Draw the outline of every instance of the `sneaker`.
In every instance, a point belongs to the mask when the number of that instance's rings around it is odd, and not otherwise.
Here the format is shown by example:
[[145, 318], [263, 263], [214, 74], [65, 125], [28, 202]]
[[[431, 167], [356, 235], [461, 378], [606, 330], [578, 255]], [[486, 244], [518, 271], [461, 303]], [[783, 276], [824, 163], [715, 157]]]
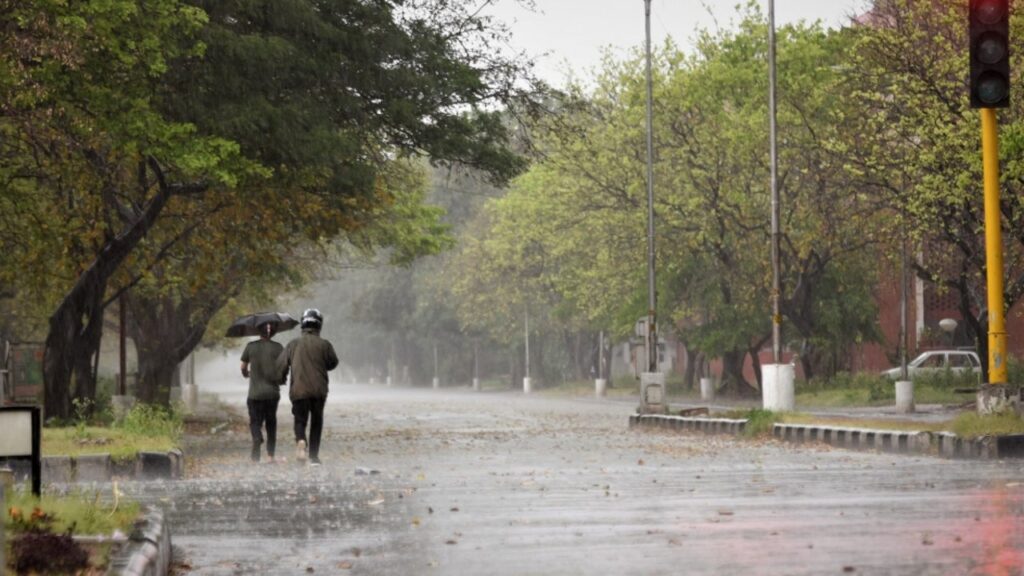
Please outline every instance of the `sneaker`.
[[296, 444], [296, 457], [297, 461], [305, 461], [307, 456], [306, 449], [306, 444], [305, 440], [298, 440]]
[[309, 465], [315, 467], [315, 466], [319, 466], [321, 465], [321, 461], [317, 458], [311, 458], [310, 461]]
[[251, 450], [250, 458], [254, 463], [258, 463], [260, 460], [260, 445], [254, 445]]

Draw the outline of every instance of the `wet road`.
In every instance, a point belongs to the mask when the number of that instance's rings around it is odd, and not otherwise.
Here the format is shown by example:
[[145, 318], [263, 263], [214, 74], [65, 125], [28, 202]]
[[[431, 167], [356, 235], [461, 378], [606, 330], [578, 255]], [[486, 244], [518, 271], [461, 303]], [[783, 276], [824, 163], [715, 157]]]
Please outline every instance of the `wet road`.
[[962, 462], [924, 457], [904, 457], [665, 432], [628, 430], [627, 417], [633, 407], [620, 403], [528, 397], [517, 394], [397, 390], [347, 384], [333, 388], [320, 468], [301, 467], [291, 458], [289, 402], [283, 401], [279, 417], [285, 463], [251, 465], [246, 435], [225, 436], [192, 447], [189, 457], [200, 457], [192, 478], [178, 483], [129, 484], [126, 491], [168, 510], [175, 544], [194, 574], [1018, 574], [1024, 571], [1024, 467], [1021, 462]]

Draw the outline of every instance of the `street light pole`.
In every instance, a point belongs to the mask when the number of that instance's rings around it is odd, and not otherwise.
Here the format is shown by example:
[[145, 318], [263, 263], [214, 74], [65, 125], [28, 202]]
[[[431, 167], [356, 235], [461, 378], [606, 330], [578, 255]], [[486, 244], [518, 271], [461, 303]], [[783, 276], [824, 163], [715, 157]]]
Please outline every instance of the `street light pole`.
[[771, 211], [772, 313], [772, 341], [773, 363], [777, 365], [781, 362], [781, 326], [782, 320], [780, 299], [781, 295], [780, 261], [780, 204], [778, 186], [777, 121], [776, 82], [776, 44], [774, 0], [768, 0], [769, 36], [768, 56], [769, 62], [769, 111], [770, 133]]
[[654, 209], [653, 134], [653, 91], [651, 45], [651, 0], [645, 0], [646, 55], [646, 94], [647, 98], [646, 113], [647, 182], [648, 218], [648, 248], [647, 253], [648, 275], [648, 305], [649, 305], [646, 337], [648, 358], [647, 363], [648, 372], [653, 373], [658, 371], [658, 347], [656, 313], [655, 266]]
[[772, 364], [762, 366], [762, 389], [763, 405], [766, 410], [779, 411], [792, 411], [795, 406], [794, 384], [795, 364], [781, 364], [782, 356], [781, 267], [780, 263], [781, 241], [781, 216], [778, 180], [777, 120], [776, 37], [774, 0], [768, 0], [769, 35], [768, 39], [770, 160], [771, 215], [772, 315]]

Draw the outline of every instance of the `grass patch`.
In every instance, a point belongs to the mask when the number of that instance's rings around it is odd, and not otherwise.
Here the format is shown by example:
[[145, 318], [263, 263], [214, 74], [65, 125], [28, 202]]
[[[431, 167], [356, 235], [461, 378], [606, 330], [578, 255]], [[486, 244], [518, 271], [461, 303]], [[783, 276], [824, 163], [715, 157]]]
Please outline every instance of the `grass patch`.
[[91, 454], [108, 453], [116, 460], [130, 460], [140, 451], [166, 451], [178, 447], [183, 429], [183, 420], [179, 413], [154, 406], [138, 405], [128, 412], [123, 421], [109, 426], [88, 425], [83, 417], [72, 426], [43, 428], [42, 451], [44, 455], [58, 455], [77, 456]]
[[116, 530], [127, 533], [140, 512], [140, 505], [134, 501], [120, 500], [115, 510], [112, 498], [104, 499], [101, 492], [72, 492], [66, 495], [44, 494], [38, 499], [28, 491], [14, 490], [7, 492], [4, 515], [5, 533], [9, 535], [19, 532], [15, 516], [19, 515], [27, 520], [37, 508], [54, 519], [52, 527], [55, 532], [65, 532], [70, 528], [75, 535], [110, 535]]
[[783, 415], [781, 422], [789, 424], [796, 424], [878, 429], [908, 431], [943, 431], [950, 429], [950, 422], [929, 423], [905, 420], [875, 419], [831, 417], [824, 417], [801, 413], [788, 413]]
[[[797, 383], [796, 398], [797, 403], [804, 406], [823, 407], [829, 408], [859, 406], [881, 406], [890, 405], [895, 402], [895, 382], [886, 377], [868, 373], [840, 373], [828, 379], [818, 379]], [[960, 374], [946, 371], [930, 374], [922, 374], [914, 379], [914, 401], [920, 404], [957, 404], [965, 401], [966, 396], [953, 392], [958, 388], [971, 388], [977, 385], [977, 376], [972, 374]]]
[[81, 430], [74, 428], [44, 428], [42, 438], [42, 451], [44, 456], [79, 456], [92, 454], [109, 453], [113, 459], [122, 461], [134, 458], [137, 453], [142, 451], [165, 452], [178, 446], [178, 439], [166, 436], [143, 436], [115, 428], [87, 427]]
[[127, 500], [104, 499], [102, 493], [81, 491], [63, 495], [45, 494], [39, 498], [24, 490], [8, 490], [3, 512], [7, 567], [0, 567], [0, 574], [13, 573], [12, 568], [18, 572], [96, 574], [104, 573], [115, 545], [109, 542], [82, 544], [72, 540], [71, 536], [112, 536], [115, 532], [128, 533], [140, 512], [139, 503]]
[[966, 438], [975, 438], [983, 436], [1024, 434], [1024, 419], [1014, 414], [999, 414], [982, 416], [975, 413], [964, 413], [953, 420], [948, 428], [957, 435]]

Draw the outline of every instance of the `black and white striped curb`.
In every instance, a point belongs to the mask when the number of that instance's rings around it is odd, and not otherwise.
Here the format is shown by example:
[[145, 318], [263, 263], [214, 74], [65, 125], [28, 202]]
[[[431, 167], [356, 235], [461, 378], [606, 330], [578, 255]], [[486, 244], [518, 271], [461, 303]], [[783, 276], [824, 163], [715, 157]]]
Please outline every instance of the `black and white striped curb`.
[[[854, 449], [867, 449], [895, 453], [932, 454], [950, 458], [995, 459], [1004, 458], [1024, 458], [1024, 435], [989, 436], [977, 438], [963, 438], [948, 432], [909, 431], [817, 425], [781, 424], [773, 424], [772, 436], [780, 440], [795, 443], [823, 443], [838, 447]], [[739, 434], [744, 431], [747, 420], [685, 417], [681, 416], [644, 414], [630, 415], [629, 427], [654, 428], [674, 430], [691, 430], [709, 433], [724, 433]]]
[[747, 423], [746, 419], [707, 418], [687, 417], [655, 414], [647, 414], [643, 415], [630, 415], [630, 427], [650, 427], [679, 430], [695, 430], [715, 434], [721, 433], [738, 434], [743, 432]]
[[107, 573], [108, 576], [163, 576], [168, 574], [172, 557], [170, 526], [166, 522], [162, 511], [155, 508], [147, 508], [135, 525], [126, 543], [112, 555]]

